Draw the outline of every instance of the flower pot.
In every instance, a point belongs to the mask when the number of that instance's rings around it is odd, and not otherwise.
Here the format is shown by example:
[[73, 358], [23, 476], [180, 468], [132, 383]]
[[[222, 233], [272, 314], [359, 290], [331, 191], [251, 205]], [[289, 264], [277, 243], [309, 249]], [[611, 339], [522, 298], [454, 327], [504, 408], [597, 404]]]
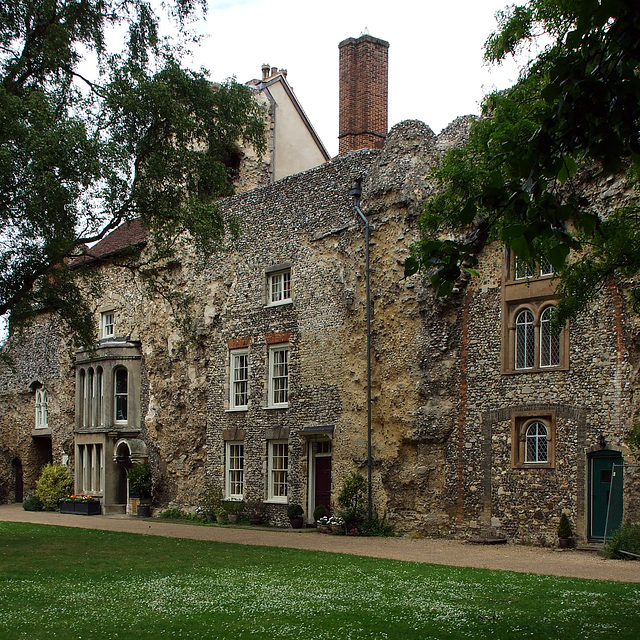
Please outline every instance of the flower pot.
[[85, 502], [64, 501], [60, 503], [60, 513], [74, 514], [79, 515], [101, 515], [101, 510], [100, 503], [97, 499], [93, 501]]
[[218, 523], [224, 523], [226, 520], [226, 516], [222, 515], [218, 515], [217, 517], [216, 515], [216, 519]]
[[73, 514], [75, 511], [74, 507], [75, 503], [73, 502], [60, 502], [60, 513], [71, 514]]
[[290, 518], [290, 523], [292, 528], [297, 529], [301, 529], [303, 525], [304, 521], [303, 517], [301, 516], [299, 517]]
[[146, 518], [151, 517], [151, 506], [146, 504], [138, 504], [137, 509], [137, 517], [140, 518]]
[[564, 549], [568, 549], [573, 547], [573, 539], [571, 538], [559, 538], [558, 540], [559, 546], [559, 548]]
[[233, 513], [235, 514], [229, 514], [228, 518], [230, 523], [233, 524], [237, 523], [239, 515], [237, 514]]
[[327, 533], [328, 529], [328, 525], [322, 524], [317, 524], [317, 531], [321, 533]]

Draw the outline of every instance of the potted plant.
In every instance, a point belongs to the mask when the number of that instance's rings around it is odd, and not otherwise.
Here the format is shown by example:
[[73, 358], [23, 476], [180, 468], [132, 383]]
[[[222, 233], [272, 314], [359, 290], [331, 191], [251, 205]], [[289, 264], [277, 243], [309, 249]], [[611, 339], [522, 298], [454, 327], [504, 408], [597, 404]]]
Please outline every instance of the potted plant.
[[302, 528], [304, 520], [303, 519], [303, 515], [304, 511], [301, 505], [294, 503], [287, 506], [287, 515], [290, 521], [291, 527], [295, 529], [299, 529]]
[[100, 501], [93, 496], [81, 494], [70, 494], [60, 499], [60, 513], [70, 513], [82, 515], [101, 515], [101, 510]]
[[220, 505], [215, 509], [215, 513], [216, 517], [218, 523], [223, 523], [226, 521], [228, 513], [227, 509], [224, 505]]
[[264, 507], [262, 502], [256, 501], [251, 501], [246, 503], [246, 513], [248, 518], [251, 525], [259, 525], [262, 523], [264, 515]]
[[561, 515], [557, 533], [558, 533], [559, 543], [559, 548], [565, 549], [573, 547], [573, 532], [568, 518], [566, 514], [562, 513]]
[[129, 483], [129, 493], [131, 497], [139, 497], [140, 501], [137, 507], [137, 513], [138, 517], [148, 517], [151, 515], [150, 502], [152, 491], [152, 470], [149, 462], [146, 460], [142, 462], [135, 464], [128, 470], [127, 475]]
[[224, 504], [227, 510], [229, 522], [233, 524], [237, 523], [240, 513], [244, 510], [245, 506], [244, 502], [240, 500], [227, 500]]
[[318, 532], [323, 533], [329, 533], [329, 522], [330, 518], [326, 515], [320, 517], [317, 521], [316, 526]]
[[322, 504], [316, 506], [313, 512], [314, 521], [317, 527], [317, 525], [320, 519], [327, 516], [328, 514], [326, 507]]

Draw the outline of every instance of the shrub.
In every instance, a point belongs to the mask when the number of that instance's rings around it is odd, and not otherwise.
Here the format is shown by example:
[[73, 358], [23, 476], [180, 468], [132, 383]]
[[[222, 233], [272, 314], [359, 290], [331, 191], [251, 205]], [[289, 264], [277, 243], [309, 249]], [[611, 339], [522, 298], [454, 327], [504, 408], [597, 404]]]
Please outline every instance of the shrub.
[[288, 505], [287, 510], [287, 515], [289, 519], [301, 517], [303, 515], [304, 511], [301, 505], [294, 503]]
[[620, 552], [625, 552], [637, 555], [640, 555], [640, 524], [625, 522], [620, 528], [614, 531], [606, 546], [606, 551], [609, 557], [614, 558], [633, 559], [633, 557]]
[[62, 465], [56, 465], [49, 463], [44, 466], [40, 477], [36, 483], [36, 495], [41, 502], [43, 510], [53, 511], [58, 509], [60, 499], [72, 491], [73, 481], [66, 467]]
[[226, 500], [222, 503], [226, 510], [229, 515], [239, 515], [243, 511], [245, 507], [245, 503], [240, 500]]
[[568, 518], [566, 514], [562, 512], [560, 519], [557, 532], [559, 538], [564, 538], [562, 539], [570, 538], [574, 535]]
[[23, 509], [26, 511], [39, 511], [43, 510], [42, 501], [35, 495], [29, 495], [23, 502]]
[[159, 515], [160, 518], [169, 519], [182, 519], [185, 515], [181, 509], [177, 508], [170, 508], [162, 511]]
[[392, 526], [388, 523], [386, 521], [385, 517], [380, 518], [375, 512], [371, 518], [364, 519], [363, 522], [357, 525], [357, 535], [383, 537], [390, 537], [395, 536], [395, 532]]
[[222, 505], [223, 499], [222, 489], [216, 486], [212, 486], [205, 491], [200, 500], [198, 512], [208, 518], [213, 518], [216, 514], [216, 510]]
[[128, 470], [127, 475], [129, 482], [129, 487], [130, 493], [139, 495], [142, 498], [146, 498], [151, 497], [152, 489], [152, 471], [150, 463], [146, 460], [140, 463], [135, 464]]
[[338, 497], [338, 502], [341, 508], [340, 515], [350, 528], [360, 523], [365, 519], [366, 513], [366, 500], [368, 485], [367, 480], [359, 473], [353, 472], [345, 481]]
[[321, 504], [315, 507], [313, 514], [314, 520], [314, 521], [318, 521], [322, 518], [327, 516], [327, 510], [325, 506]]

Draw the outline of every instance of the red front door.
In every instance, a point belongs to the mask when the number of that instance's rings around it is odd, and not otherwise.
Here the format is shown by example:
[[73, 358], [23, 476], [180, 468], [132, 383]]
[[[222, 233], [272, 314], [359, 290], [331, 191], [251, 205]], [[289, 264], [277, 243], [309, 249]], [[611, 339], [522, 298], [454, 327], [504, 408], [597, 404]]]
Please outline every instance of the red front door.
[[331, 476], [332, 458], [329, 456], [315, 457], [315, 506], [324, 505], [328, 512], [330, 508], [331, 488]]

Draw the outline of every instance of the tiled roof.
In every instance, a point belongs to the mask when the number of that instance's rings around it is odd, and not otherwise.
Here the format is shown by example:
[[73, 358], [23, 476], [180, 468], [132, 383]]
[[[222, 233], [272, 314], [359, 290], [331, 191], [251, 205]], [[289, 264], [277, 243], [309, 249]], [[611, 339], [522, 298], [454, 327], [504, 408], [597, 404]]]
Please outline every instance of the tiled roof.
[[88, 250], [87, 254], [90, 259], [104, 258], [113, 254], [125, 248], [145, 244], [147, 237], [147, 232], [139, 218], [137, 218], [131, 221], [125, 222]]

